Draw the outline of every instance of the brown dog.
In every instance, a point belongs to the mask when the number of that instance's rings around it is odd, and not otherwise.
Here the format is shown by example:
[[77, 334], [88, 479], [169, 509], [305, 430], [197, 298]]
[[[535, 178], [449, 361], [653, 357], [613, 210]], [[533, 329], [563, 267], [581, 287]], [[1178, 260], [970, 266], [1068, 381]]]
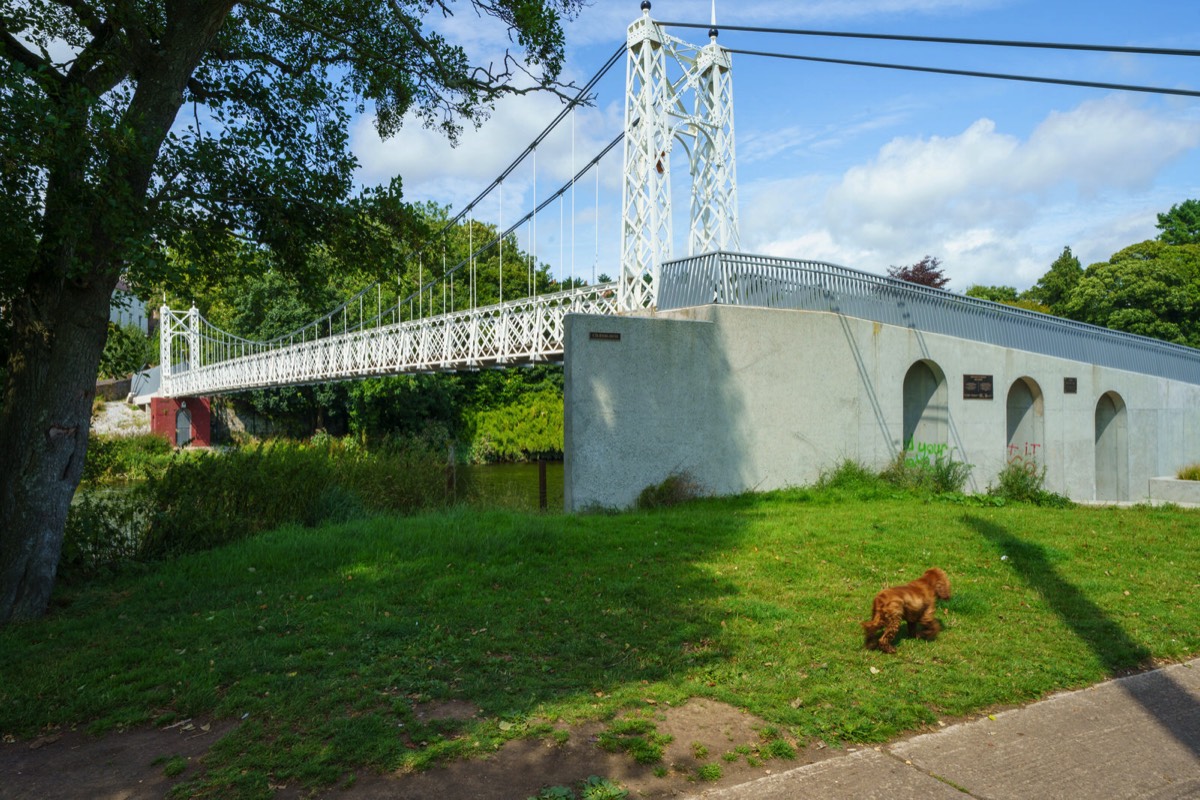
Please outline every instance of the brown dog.
[[929, 640], [935, 639], [942, 627], [934, 617], [936, 598], [949, 599], [951, 595], [950, 583], [945, 572], [937, 567], [926, 571], [922, 577], [905, 585], [886, 589], [878, 593], [873, 602], [871, 620], [862, 623], [865, 633], [865, 644], [868, 649], [879, 649], [886, 653], [896, 653], [893, 642], [902, 621], [907, 621], [909, 635]]

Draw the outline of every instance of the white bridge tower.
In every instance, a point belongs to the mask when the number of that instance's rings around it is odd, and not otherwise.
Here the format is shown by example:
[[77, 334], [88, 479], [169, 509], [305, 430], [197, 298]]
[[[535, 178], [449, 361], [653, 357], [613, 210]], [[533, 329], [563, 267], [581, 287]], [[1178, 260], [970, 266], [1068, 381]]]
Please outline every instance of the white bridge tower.
[[[619, 308], [624, 311], [655, 308], [659, 265], [672, 257], [670, 154], [675, 139], [680, 141], [688, 155], [691, 181], [689, 256], [716, 250], [739, 250], [731, 66], [730, 54], [716, 43], [715, 4], [709, 44], [699, 47], [666, 34], [650, 16], [651, 2], [642, 0], [642, 16], [628, 27], [628, 36], [622, 211], [622, 239]], [[683, 74], [675, 77], [670, 65], [675, 64]]]

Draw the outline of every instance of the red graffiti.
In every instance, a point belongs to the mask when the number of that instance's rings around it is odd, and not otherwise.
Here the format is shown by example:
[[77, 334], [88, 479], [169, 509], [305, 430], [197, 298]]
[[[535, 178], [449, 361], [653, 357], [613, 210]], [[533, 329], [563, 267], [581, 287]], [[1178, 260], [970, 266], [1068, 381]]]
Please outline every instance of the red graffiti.
[[1008, 452], [1007, 463], [1011, 465], [1015, 464], [1031, 475], [1036, 475], [1040, 468], [1038, 452], [1043, 446], [1042, 444], [1026, 442], [1022, 445], [1014, 444], [1008, 444]]

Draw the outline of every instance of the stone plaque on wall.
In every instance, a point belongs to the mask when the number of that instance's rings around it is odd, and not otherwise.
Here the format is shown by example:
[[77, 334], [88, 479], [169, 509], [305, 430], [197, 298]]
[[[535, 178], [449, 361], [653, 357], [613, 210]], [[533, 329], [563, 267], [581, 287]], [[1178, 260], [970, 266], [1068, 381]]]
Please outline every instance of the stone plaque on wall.
[[990, 400], [994, 398], [993, 381], [993, 375], [963, 374], [963, 399], [983, 399]]

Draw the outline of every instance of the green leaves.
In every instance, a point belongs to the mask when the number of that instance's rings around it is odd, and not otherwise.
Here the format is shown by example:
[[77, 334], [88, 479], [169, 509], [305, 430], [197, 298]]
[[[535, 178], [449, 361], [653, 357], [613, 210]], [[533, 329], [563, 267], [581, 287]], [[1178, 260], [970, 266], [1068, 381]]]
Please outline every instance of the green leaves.
[[1145, 241], [1114, 254], [1109, 261], [1093, 264], [1086, 271], [1065, 301], [1063, 311], [1072, 319], [1195, 347], [1200, 346], [1200, 245], [1169, 245], [1160, 241]]
[[[355, 196], [348, 130], [352, 114], [374, 111], [383, 136], [394, 134], [410, 112], [453, 137], [461, 121], [481, 122], [496, 96], [528, 89], [523, 63], [542, 67], [534, 87], [554, 89], [563, 56], [562, 20], [579, 12], [580, 0], [520, 0], [438, 4], [447, 15], [459, 10], [497, 18], [526, 52], [495, 74], [472, 65], [464, 51], [431, 28], [441, 19], [426, 6], [387, 0], [291, 0], [287, 3], [243, 2], [232, 10], [222, 1], [175, 5], [156, 1], [121, 6], [108, 21], [88, 4], [30, 3], [5, 12], [4, 25], [17, 43], [0, 52], [7, 66], [0, 76], [0, 138], [5, 141], [6, 162], [0, 174], [0, 246], [14, 257], [0, 271], [0, 301], [6, 305], [20, 293], [40, 247], [78, 250], [77, 276], [116, 273], [118, 262], [132, 262], [134, 283], [146, 283], [170, 275], [148, 250], [183, 249], [210, 274], [222, 270], [220, 242], [234, 231], [279, 254], [281, 265], [303, 264], [314, 243], [342, 240], [346, 246], [373, 239], [363, 217], [374, 217], [398, 241], [413, 233], [398, 209], [399, 186]], [[46, 53], [64, 39], [79, 52], [72, 64], [58, 63]], [[59, 241], [61, 235], [76, 231], [79, 242]]]
[[1064, 247], [1063, 251], [1051, 266], [1048, 272], [1040, 278], [1036, 284], [1024, 293], [1024, 297], [1049, 307], [1051, 313], [1062, 315], [1064, 302], [1078, 283], [1083, 274], [1083, 269], [1078, 259], [1073, 254], [1070, 247]]
[[1158, 238], [1165, 243], [1173, 245], [1190, 244], [1200, 244], [1200, 201], [1193, 199], [1189, 199], [1178, 205], [1173, 205], [1167, 213], [1157, 215], [1158, 222], [1156, 226], [1161, 232]]
[[157, 338], [150, 338], [136, 325], [119, 326], [110, 322], [108, 337], [101, 359], [99, 373], [100, 377], [117, 379], [126, 377], [148, 365], [157, 363], [159, 359]]
[[537, 454], [560, 454], [563, 449], [563, 401], [561, 392], [551, 390], [525, 396], [519, 401], [499, 408], [478, 412], [474, 417], [474, 434], [475, 461], [498, 461], [521, 460]]

